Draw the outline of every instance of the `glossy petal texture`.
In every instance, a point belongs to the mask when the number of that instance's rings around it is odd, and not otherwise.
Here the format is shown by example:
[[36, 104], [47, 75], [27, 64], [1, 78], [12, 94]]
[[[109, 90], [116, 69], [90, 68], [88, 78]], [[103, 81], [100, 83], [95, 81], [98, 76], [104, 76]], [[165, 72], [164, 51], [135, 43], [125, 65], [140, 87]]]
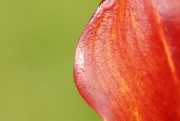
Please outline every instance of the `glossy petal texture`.
[[86, 27], [79, 41], [76, 52], [74, 67], [74, 76], [76, 84], [82, 96], [102, 117], [106, 121], [180, 121], [180, 0], [104, 0], [102, 2]]

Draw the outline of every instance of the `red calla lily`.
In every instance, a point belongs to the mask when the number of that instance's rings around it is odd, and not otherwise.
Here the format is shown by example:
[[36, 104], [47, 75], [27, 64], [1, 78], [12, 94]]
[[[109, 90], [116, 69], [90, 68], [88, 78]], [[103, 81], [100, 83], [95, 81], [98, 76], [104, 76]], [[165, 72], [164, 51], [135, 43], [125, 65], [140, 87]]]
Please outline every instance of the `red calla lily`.
[[86, 27], [80, 38], [76, 51], [74, 67], [74, 74], [75, 82], [80, 93], [87, 102], [90, 105], [98, 112], [105, 121], [180, 121], [180, 0], [103, 0]]

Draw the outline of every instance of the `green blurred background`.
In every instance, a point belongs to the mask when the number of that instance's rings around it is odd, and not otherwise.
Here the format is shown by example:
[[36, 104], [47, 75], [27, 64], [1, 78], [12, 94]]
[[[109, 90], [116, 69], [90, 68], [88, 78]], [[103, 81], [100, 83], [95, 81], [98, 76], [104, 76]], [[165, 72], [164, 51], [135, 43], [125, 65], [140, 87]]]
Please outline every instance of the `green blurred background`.
[[85, 26], [99, 4], [100, 0], [26, 0], [0, 0], [0, 121], [101, 121], [100, 117], [86, 104], [79, 94], [75, 86], [73, 78], [73, 64], [76, 45], [81, 34]]

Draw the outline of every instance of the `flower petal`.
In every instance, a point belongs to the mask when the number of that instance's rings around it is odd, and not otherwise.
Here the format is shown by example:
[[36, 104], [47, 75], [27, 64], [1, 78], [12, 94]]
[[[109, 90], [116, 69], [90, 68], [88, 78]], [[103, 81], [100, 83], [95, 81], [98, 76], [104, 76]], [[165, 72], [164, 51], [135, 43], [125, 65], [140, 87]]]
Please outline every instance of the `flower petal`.
[[180, 121], [180, 6], [180, 0], [103, 0], [95, 13], [86, 27], [79, 41], [76, 52], [74, 67], [74, 76], [77, 87], [82, 96], [102, 117], [106, 121]]

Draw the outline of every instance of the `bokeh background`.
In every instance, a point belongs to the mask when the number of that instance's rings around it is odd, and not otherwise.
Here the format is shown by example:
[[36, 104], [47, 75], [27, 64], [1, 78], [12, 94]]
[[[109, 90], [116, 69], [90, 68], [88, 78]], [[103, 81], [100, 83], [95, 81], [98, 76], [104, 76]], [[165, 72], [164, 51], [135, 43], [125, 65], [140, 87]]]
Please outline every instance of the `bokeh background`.
[[84, 28], [100, 2], [100, 0], [0, 0], [0, 121], [101, 121], [101, 119], [96, 112], [86, 104], [79, 94], [74, 83], [73, 76], [73, 65], [75, 49], [79, 38]]

